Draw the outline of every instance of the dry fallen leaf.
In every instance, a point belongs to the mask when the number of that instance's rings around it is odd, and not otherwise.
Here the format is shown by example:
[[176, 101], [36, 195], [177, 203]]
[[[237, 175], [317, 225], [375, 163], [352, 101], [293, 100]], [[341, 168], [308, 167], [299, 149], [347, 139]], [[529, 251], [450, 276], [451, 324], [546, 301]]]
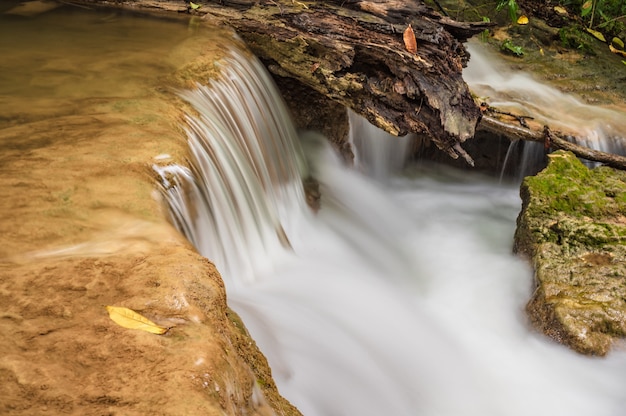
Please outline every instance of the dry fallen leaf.
[[157, 325], [143, 316], [130, 309], [124, 307], [106, 306], [110, 318], [116, 323], [124, 328], [133, 329], [137, 329], [160, 335], [165, 333], [168, 329]]
[[403, 38], [406, 50], [414, 54], [418, 53], [417, 52], [417, 44], [415, 35], [411, 25], [410, 23], [407, 28], [404, 32], [403, 34]]
[[626, 58], [626, 52], [622, 50], [620, 50], [616, 48], [611, 45], [609, 45], [609, 48], [611, 52], [619, 55], [625, 58]]
[[552, 9], [554, 9], [556, 13], [561, 14], [559, 15], [567, 16], [568, 14], [567, 10], [564, 7], [560, 6], [556, 6]]
[[587, 28], [586, 31], [595, 37], [599, 40], [606, 43], [606, 40], [602, 33], [598, 31], [591, 29]]

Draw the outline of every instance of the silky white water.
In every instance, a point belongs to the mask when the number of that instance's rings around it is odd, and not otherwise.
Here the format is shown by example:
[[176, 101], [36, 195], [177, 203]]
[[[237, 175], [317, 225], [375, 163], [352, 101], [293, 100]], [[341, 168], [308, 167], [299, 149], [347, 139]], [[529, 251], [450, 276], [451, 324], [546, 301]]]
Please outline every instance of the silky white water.
[[[398, 174], [367, 166], [379, 153], [358, 157], [361, 169], [346, 168], [321, 137], [313, 133], [295, 134], [283, 105], [262, 67], [253, 59], [235, 52], [225, 63], [225, 78], [180, 94], [196, 107], [201, 116], [189, 118], [188, 132], [193, 168], [169, 167], [178, 182], [164, 190], [176, 224], [223, 273], [230, 305], [238, 312], [269, 361], [280, 392], [308, 416], [360, 415], [423, 416], [623, 416], [626, 411], [626, 352], [616, 350], [603, 360], [581, 356], [529, 329], [523, 310], [532, 288], [532, 273], [525, 263], [511, 254], [515, 220], [520, 208], [517, 186], [501, 186], [493, 179], [434, 166], [413, 167]], [[308, 173], [320, 182], [321, 210], [314, 214], [304, 205], [301, 186], [295, 175]], [[393, 143], [362, 126], [356, 143], [382, 139], [390, 162], [381, 165], [399, 168]], [[247, 100], [228, 92], [234, 82]], [[279, 148], [278, 157], [267, 156], [270, 148]], [[283, 123], [284, 134], [276, 132], [275, 123]], [[229, 149], [236, 135], [238, 150]], [[366, 177], [360, 170], [376, 173]]]

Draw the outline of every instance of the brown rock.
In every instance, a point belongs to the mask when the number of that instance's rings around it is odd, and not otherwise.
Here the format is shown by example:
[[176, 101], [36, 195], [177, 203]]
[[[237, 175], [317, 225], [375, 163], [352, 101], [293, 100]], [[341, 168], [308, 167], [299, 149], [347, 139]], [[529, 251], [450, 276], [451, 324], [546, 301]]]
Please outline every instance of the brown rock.
[[534, 326], [555, 340], [585, 354], [605, 355], [616, 341], [626, 336], [626, 222], [623, 215], [626, 208], [626, 172], [604, 167], [589, 170], [572, 153], [559, 151], [550, 155], [549, 166], [536, 176], [526, 178], [521, 189], [523, 203], [515, 238], [515, 251], [528, 257], [534, 266], [537, 287], [527, 307], [530, 319]]

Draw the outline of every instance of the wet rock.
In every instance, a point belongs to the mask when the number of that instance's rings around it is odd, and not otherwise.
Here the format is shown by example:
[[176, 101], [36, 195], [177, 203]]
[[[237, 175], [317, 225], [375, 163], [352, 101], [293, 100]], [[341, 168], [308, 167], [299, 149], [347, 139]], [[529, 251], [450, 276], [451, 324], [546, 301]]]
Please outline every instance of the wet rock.
[[[53, 60], [45, 70], [15, 58], [14, 66], [29, 80], [76, 68], [94, 73], [81, 84], [69, 86], [55, 80], [49, 94], [27, 89], [3, 98], [7, 110], [0, 118], [0, 347], [0, 414], [13, 416], [46, 414], [81, 415], [298, 415], [299, 411], [279, 395], [267, 362], [237, 315], [228, 306], [224, 284], [215, 266], [195, 251], [168, 222], [158, 195], [154, 164], [183, 163], [189, 150], [180, 124], [184, 110], [178, 98], [166, 91], [186, 85], [187, 78], [169, 76], [170, 70], [202, 69], [200, 76], [208, 76], [214, 63], [203, 55], [198, 66], [184, 65], [185, 47], [212, 44], [198, 40], [173, 51], [170, 59], [178, 65], [120, 66], [119, 79], [109, 56], [82, 53], [78, 63], [46, 44], [52, 55], [66, 56], [67, 62]], [[168, 330], [163, 336], [120, 326], [109, 318], [105, 306], [126, 306]], [[116, 46], [115, 60], [132, 63], [137, 51]], [[173, 46], [165, 45], [155, 53], [166, 57]], [[151, 52], [145, 60], [159, 62]], [[54, 30], [60, 27], [60, 18], [54, 20]], [[77, 18], [70, 23], [78, 33]]]
[[626, 172], [604, 167], [589, 169], [571, 153], [559, 151], [549, 155], [549, 166], [537, 175], [524, 180], [521, 190], [523, 204], [515, 237], [515, 251], [528, 257], [534, 266], [536, 289], [527, 306], [527, 311], [534, 326], [555, 340], [569, 346], [580, 353], [605, 356], [617, 339], [626, 337], [626, 215]]
[[[0, 397], [0, 413], [4, 415], [29, 415], [42, 413], [79, 415], [92, 414], [248, 414], [252, 415], [297, 414], [294, 408], [277, 395], [268, 365], [238, 318], [227, 307], [223, 284], [214, 266], [165, 228], [160, 226], [165, 242], [152, 241], [142, 247], [127, 248], [112, 255], [100, 255], [90, 250], [64, 257], [51, 253], [23, 264], [1, 264], [0, 304], [4, 305], [0, 318], [0, 347], [3, 352], [0, 362]], [[163, 336], [120, 327], [108, 317], [103, 305], [127, 306], [169, 330]]]

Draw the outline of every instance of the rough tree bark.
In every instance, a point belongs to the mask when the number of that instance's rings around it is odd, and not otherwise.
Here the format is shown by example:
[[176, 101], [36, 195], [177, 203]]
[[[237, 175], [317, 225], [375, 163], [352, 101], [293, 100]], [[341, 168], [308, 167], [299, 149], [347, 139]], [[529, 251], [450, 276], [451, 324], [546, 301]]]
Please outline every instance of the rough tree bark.
[[[270, 71], [280, 76], [292, 78], [362, 115], [375, 125], [396, 136], [417, 133], [428, 137], [442, 150], [454, 158], [461, 156], [471, 165], [473, 159], [460, 147], [464, 141], [473, 137], [481, 115], [460, 73], [470, 56], [461, 43], [487, 27], [489, 23], [461, 23], [440, 15], [417, 0], [363, 1], [359, 0], [306, 2], [283, 0], [224, 0], [220, 2], [195, 2], [202, 6], [194, 10], [184, 1], [100, 0], [72, 0], [76, 3], [154, 10], [165, 10], [200, 14], [209, 22], [232, 26], [248, 44], [252, 51], [265, 62]], [[417, 53], [408, 52], [403, 41], [403, 34], [411, 24], [417, 43]]]

